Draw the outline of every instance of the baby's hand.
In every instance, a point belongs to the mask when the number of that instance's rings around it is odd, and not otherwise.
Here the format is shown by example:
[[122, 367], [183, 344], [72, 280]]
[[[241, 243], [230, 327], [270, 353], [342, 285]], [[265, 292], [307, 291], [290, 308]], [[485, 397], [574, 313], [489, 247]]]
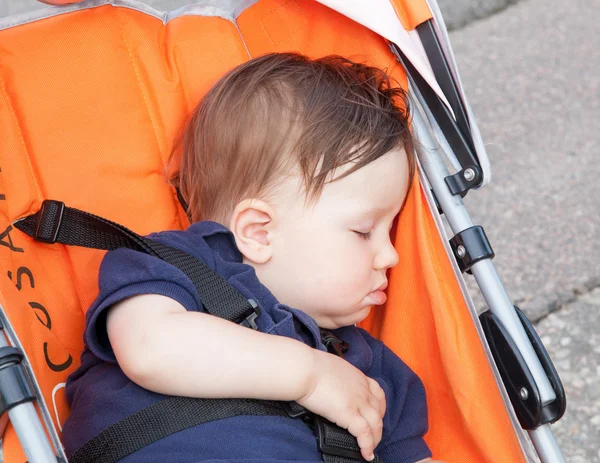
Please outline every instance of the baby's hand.
[[385, 395], [382, 389], [376, 381], [366, 376], [359, 370], [349, 363], [341, 358], [331, 354], [315, 350], [314, 368], [312, 370], [310, 379], [307, 383], [307, 391], [297, 402], [309, 410], [346, 429], [357, 438], [363, 457], [370, 462], [374, 456], [374, 450], [381, 440], [383, 428], [383, 418], [386, 407]]

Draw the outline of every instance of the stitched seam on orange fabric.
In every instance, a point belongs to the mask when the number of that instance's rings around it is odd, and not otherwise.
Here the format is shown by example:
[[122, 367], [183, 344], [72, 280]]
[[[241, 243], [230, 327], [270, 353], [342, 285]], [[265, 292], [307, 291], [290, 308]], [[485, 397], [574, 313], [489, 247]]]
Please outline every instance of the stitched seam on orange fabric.
[[289, 33], [284, 37], [276, 42], [272, 38], [264, 24], [263, 20], [272, 14], [279, 10], [283, 8], [287, 5], [291, 3], [296, 3], [291, 0], [287, 0], [285, 4], [274, 7], [269, 10], [262, 15], [258, 21], [261, 27], [271, 44], [276, 46], [288, 39], [295, 36], [303, 30], [303, 24]]
[[155, 139], [159, 153], [160, 153], [160, 144], [158, 138], [158, 133], [155, 120], [152, 113], [146, 92], [144, 88], [139, 70], [136, 64], [129, 44], [127, 40], [122, 26], [118, 16], [120, 14], [116, 11], [114, 11], [114, 15], [116, 23], [119, 29], [122, 40], [127, 50], [136, 79], [141, 94], [152, 126]]
[[35, 174], [35, 169], [34, 169], [31, 161], [30, 154], [21, 129], [21, 126], [15, 112], [6, 88], [4, 80], [1, 74], [0, 76], [0, 85], [2, 89], [3, 94], [11, 114], [18, 133], [25, 156], [31, 177], [33, 180], [37, 196], [38, 202], [42, 200], [43, 196]]
[[[141, 76], [138, 68], [135, 62], [131, 48], [126, 38], [125, 32], [119, 19], [117, 10], [113, 12], [115, 20], [119, 29], [122, 40], [127, 50], [130, 61], [135, 75], [139, 90], [142, 96], [152, 127], [160, 159], [160, 163], [163, 167], [163, 172], [166, 167], [163, 161], [155, 118], [153, 116], [147, 94], [143, 85]], [[180, 229], [184, 229], [179, 212], [178, 211], [175, 215], [177, 221]], [[179, 207], [175, 195], [171, 195], [176, 211]]]
[[249, 49], [245, 39], [242, 33], [236, 18], [236, 19], [232, 21], [237, 31], [246, 51], [248, 55], [249, 59], [252, 59], [253, 57]]

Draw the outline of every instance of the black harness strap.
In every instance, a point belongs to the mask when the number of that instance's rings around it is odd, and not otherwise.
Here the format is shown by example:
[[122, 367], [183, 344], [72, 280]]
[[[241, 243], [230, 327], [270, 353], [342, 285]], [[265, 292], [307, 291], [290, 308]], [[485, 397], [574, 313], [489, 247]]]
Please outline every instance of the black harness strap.
[[[69, 463], [113, 463], [152, 443], [177, 432], [208, 422], [242, 415], [259, 416], [274, 416], [300, 418], [316, 433], [318, 447], [325, 463], [354, 463], [363, 462], [356, 439], [345, 430], [328, 421], [309, 412], [295, 402], [287, 402], [245, 399], [201, 399], [182, 397], [170, 397], [145, 408], [106, 428], [76, 451], [69, 459]], [[377, 455], [373, 463], [383, 463]]]
[[127, 417], [115, 424], [105, 429], [75, 452], [69, 459], [69, 463], [113, 463], [150, 444], [172, 434], [203, 423], [243, 415], [260, 416], [264, 415], [277, 416], [288, 416], [279, 402], [244, 399], [198, 399], [183, 397], [173, 397], [158, 402]]
[[155, 256], [178, 268], [188, 276], [195, 286], [199, 297], [207, 312], [211, 314], [227, 320], [249, 325], [255, 329], [254, 319], [258, 316], [259, 310], [255, 301], [246, 299], [222, 277], [206, 264], [185, 252], [161, 244], [141, 236], [121, 225], [78, 209], [66, 207], [61, 201], [45, 200], [40, 211], [15, 222], [14, 226], [36, 240], [45, 243], [59, 243], [96, 249], [111, 250], [125, 247]]
[[[346, 430], [307, 410], [295, 402], [286, 402], [245, 399], [202, 399], [182, 397], [170, 397], [138, 411], [103, 430], [74, 453], [69, 459], [70, 463], [113, 463], [150, 444], [174, 433], [211, 421], [242, 415], [265, 416], [281, 416], [302, 419], [315, 433], [325, 463], [349, 463], [364, 462], [356, 439]], [[95, 249], [111, 250], [124, 247], [147, 253], [163, 260], [181, 270], [193, 283], [206, 310], [213, 315], [256, 329], [255, 319], [260, 313], [255, 301], [246, 299], [222, 277], [204, 263], [185, 252], [148, 239], [137, 234], [123, 226], [87, 212], [67, 207], [60, 201], [44, 200], [41, 210], [14, 223], [15, 227], [32, 237], [37, 241], [87, 247]], [[330, 332], [323, 330], [321, 334], [324, 342], [330, 352], [341, 356], [349, 346]], [[373, 463], [383, 463], [377, 455]]]

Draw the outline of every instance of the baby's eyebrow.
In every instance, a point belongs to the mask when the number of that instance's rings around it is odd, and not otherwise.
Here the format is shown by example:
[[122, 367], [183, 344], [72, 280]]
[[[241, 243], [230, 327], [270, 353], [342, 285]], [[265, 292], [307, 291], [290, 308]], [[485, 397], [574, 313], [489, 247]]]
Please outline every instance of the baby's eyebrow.
[[373, 207], [365, 207], [360, 209], [357, 213], [353, 214], [355, 218], [360, 219], [367, 219], [371, 220], [375, 218], [386, 214], [391, 211], [387, 208], [376, 206]]
[[362, 212], [361, 210], [361, 214], [369, 215], [373, 214], [377, 214], [386, 213], [390, 211], [390, 209], [385, 207], [377, 206], [367, 206]]

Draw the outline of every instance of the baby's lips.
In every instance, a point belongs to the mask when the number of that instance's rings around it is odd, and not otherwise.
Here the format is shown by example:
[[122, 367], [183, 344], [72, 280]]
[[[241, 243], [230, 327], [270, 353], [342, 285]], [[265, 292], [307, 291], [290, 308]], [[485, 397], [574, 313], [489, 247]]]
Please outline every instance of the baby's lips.
[[378, 291], [383, 291], [387, 288], [388, 284], [388, 281], [386, 280], [375, 290]]
[[380, 305], [384, 304], [387, 300], [387, 296], [385, 292], [382, 290], [377, 290], [370, 293], [369, 294], [369, 295], [375, 305]]

